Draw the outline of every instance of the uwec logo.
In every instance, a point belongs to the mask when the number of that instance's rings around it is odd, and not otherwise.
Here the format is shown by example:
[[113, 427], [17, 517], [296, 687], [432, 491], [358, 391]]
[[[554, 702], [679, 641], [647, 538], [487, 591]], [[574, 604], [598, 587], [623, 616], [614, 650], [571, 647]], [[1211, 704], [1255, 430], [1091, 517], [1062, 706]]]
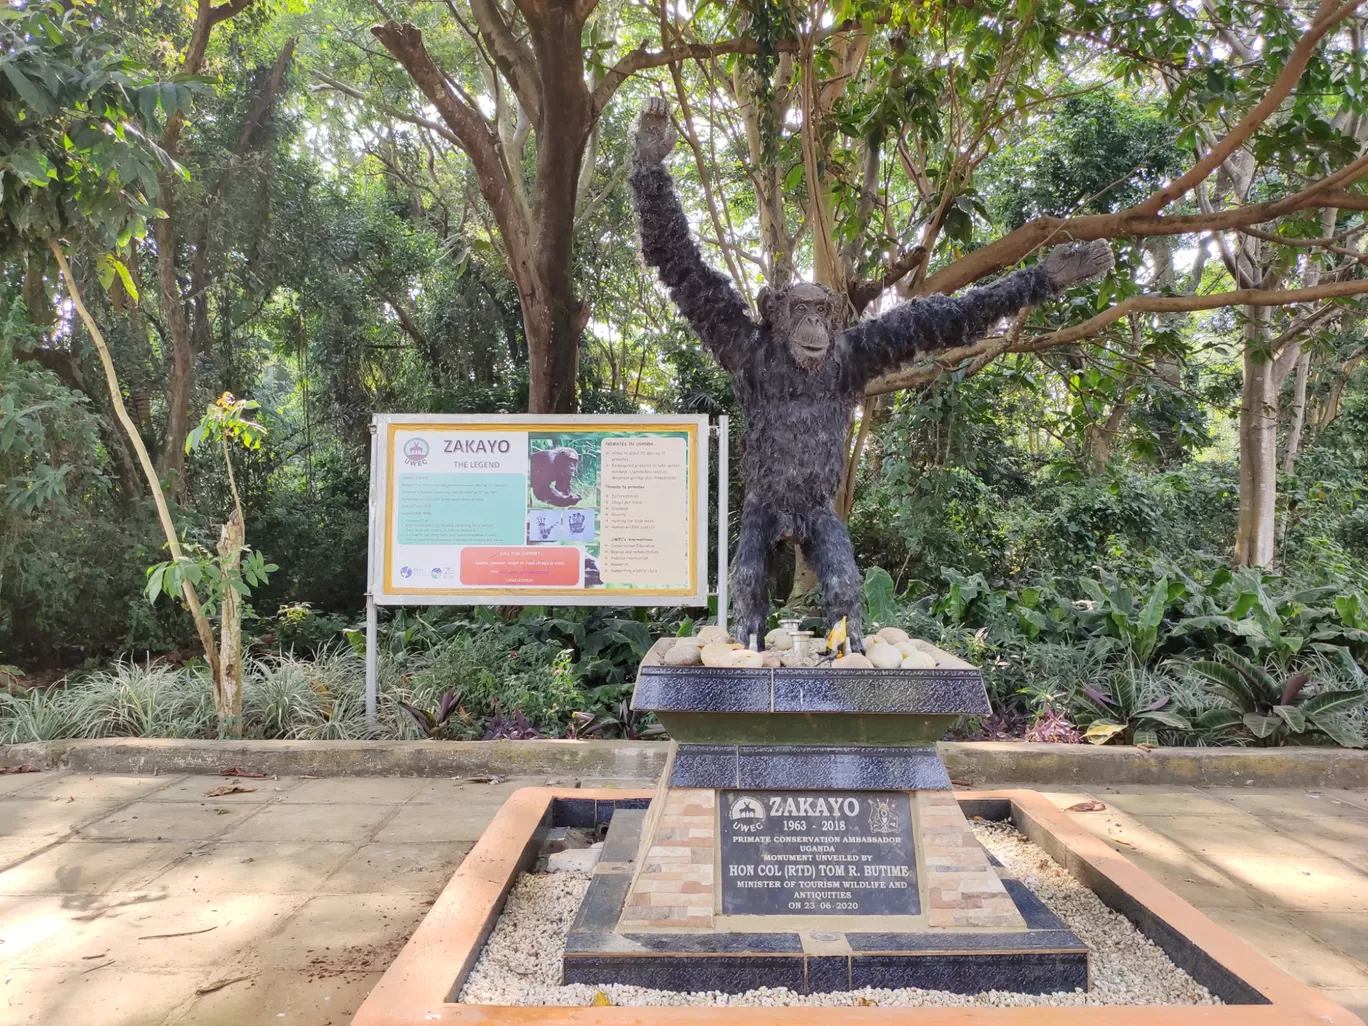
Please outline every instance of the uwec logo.
[[405, 442], [403, 448], [404, 461], [411, 466], [420, 466], [427, 462], [430, 452], [430, 447], [427, 441], [421, 438], [415, 437]]
[[763, 822], [766, 816], [762, 803], [754, 797], [748, 795], [739, 797], [732, 802], [729, 812], [731, 820], [758, 820]]

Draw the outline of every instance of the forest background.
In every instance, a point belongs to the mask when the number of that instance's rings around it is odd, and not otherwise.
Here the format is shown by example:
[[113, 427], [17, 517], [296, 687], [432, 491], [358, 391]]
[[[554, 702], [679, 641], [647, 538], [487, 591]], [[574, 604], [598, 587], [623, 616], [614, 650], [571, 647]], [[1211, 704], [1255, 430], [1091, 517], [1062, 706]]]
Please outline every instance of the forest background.
[[[403, 610], [383, 624], [381, 720], [361, 715], [358, 619], [364, 596], [370, 416], [376, 412], [738, 413], [733, 395], [639, 259], [625, 181], [635, 112], [648, 95], [669, 99], [683, 141], [669, 163], [707, 257], [752, 301], [760, 287], [806, 276], [846, 295], [851, 321], [905, 299], [986, 281], [1069, 239], [1114, 241], [1116, 273], [999, 328], [980, 344], [916, 363], [875, 383], [853, 419], [838, 501], [867, 574], [869, 617], [936, 640], [984, 665], [996, 713], [963, 733], [1120, 743], [1363, 743], [1368, 617], [1368, 310], [1368, 132], [1362, 4], [1010, 0], [892, 3], [299, 0], [69, 0], [0, 10], [0, 740], [101, 734], [210, 735], [225, 729], [219, 664], [245, 666], [232, 731], [257, 736], [639, 736], [654, 731], [626, 708], [633, 669], [653, 637], [688, 630], [704, 610]], [[775, 564], [774, 591], [800, 613], [815, 608], [808, 569], [789, 551]], [[246, 654], [226, 645], [244, 617]]]

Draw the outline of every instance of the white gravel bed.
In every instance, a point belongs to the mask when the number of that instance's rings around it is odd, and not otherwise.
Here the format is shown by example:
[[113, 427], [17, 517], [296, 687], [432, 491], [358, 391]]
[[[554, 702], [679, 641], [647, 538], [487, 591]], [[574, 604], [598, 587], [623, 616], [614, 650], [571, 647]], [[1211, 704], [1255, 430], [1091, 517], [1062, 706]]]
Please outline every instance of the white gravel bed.
[[1220, 1004], [1220, 1000], [1171, 962], [1163, 952], [1009, 824], [974, 823], [977, 839], [1004, 864], [1008, 875], [1021, 879], [1091, 949], [1092, 990], [1040, 995], [995, 991], [966, 995], [913, 988], [860, 990], [804, 995], [782, 988], [761, 988], [741, 994], [713, 992], [680, 993], [613, 984], [559, 984], [565, 938], [589, 883], [587, 874], [524, 874], [512, 890], [505, 909], [461, 993], [460, 1001], [474, 1004], [588, 1006], [600, 990], [614, 1006], [700, 1005], [733, 1006], [943, 1006], [1179, 1005]]

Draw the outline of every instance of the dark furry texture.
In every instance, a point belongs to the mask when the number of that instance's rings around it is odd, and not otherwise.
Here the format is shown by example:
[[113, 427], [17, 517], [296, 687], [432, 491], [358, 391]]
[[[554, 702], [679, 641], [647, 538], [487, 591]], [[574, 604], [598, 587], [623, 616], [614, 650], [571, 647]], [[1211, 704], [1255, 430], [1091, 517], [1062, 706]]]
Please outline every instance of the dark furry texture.
[[824, 360], [809, 367], [801, 366], [790, 352], [789, 339], [776, 326], [789, 325], [787, 290], [769, 294], [762, 306], [767, 315], [757, 324], [728, 278], [704, 263], [667, 171], [660, 163], [637, 158], [629, 178], [645, 261], [657, 270], [673, 301], [705, 346], [733, 378], [744, 418], [742, 472], [746, 495], [733, 571], [734, 636], [745, 642], [753, 632], [763, 640], [769, 608], [767, 589], [769, 564], [776, 544], [786, 537], [796, 541], [821, 581], [828, 616], [833, 622], [844, 616], [857, 649], [862, 631], [862, 580], [844, 523], [834, 513], [833, 498], [842, 476], [846, 439], [855, 406], [870, 380], [923, 352], [969, 344], [1003, 318], [1049, 297], [1055, 291], [1043, 267], [1032, 267], [958, 297], [939, 295], [910, 300], [880, 317], [838, 333]]

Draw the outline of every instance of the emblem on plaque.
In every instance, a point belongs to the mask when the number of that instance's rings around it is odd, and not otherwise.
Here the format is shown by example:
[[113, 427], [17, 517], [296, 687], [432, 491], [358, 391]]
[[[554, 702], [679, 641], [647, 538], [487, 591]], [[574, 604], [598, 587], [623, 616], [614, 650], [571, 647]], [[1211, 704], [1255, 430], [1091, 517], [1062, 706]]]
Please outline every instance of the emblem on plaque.
[[897, 807], [892, 798], [872, 798], [869, 802], [869, 824], [871, 832], [877, 834], [891, 834], [899, 832], [900, 827]]
[[763, 822], [766, 816], [763, 804], [753, 796], [744, 795], [735, 799], [730, 805], [729, 816], [733, 821], [742, 820], [758, 820]]

